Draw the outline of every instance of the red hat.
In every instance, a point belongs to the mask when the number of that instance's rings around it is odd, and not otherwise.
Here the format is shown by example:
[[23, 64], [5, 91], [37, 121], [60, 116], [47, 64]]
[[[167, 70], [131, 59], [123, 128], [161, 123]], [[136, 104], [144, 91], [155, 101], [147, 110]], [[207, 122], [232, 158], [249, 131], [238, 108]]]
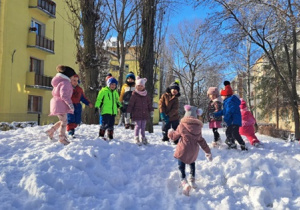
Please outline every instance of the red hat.
[[247, 108], [246, 100], [245, 102], [243, 98], [240, 99], [241, 101], [240, 109], [244, 109]]
[[220, 95], [223, 96], [229, 96], [233, 95], [233, 93], [232, 89], [230, 85], [230, 82], [228, 81], [226, 81], [224, 82], [225, 88], [221, 90]]

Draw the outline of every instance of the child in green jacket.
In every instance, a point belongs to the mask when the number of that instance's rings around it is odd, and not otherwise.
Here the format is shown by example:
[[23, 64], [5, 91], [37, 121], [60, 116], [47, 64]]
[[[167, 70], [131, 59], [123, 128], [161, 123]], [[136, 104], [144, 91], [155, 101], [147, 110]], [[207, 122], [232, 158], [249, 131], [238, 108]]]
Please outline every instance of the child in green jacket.
[[99, 108], [101, 111], [102, 120], [102, 124], [100, 126], [99, 137], [105, 140], [107, 139], [105, 138], [104, 137], [106, 129], [107, 131], [108, 138], [109, 140], [113, 139], [113, 133], [115, 120], [115, 116], [116, 116], [118, 112], [118, 108], [122, 107], [121, 103], [119, 101], [119, 95], [116, 89], [118, 82], [115, 78], [112, 77], [107, 80], [107, 87], [103, 88], [98, 94], [97, 99], [95, 104], [95, 108]]

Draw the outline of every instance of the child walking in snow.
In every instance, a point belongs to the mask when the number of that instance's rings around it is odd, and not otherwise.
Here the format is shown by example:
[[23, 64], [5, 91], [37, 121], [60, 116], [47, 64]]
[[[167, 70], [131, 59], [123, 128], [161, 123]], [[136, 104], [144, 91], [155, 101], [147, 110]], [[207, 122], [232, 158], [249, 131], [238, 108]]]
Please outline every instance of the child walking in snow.
[[242, 125], [239, 129], [239, 133], [244, 136], [249, 140], [250, 144], [257, 147], [257, 146], [261, 145], [260, 141], [258, 139], [255, 134], [255, 130], [254, 126], [256, 122], [255, 118], [254, 117], [250, 111], [248, 110], [246, 102], [241, 97], [241, 104], [240, 106], [242, 118]]
[[147, 95], [147, 91], [145, 89], [145, 84], [147, 80], [146, 78], [141, 78], [137, 75], [135, 89], [132, 93], [127, 109], [126, 118], [131, 118], [135, 123], [135, 137], [134, 137], [136, 144], [141, 145], [141, 143], [139, 137], [139, 131], [141, 134], [141, 139], [142, 143], [146, 145], [148, 142], [145, 136], [145, 132], [146, 124], [148, 119], [153, 116], [153, 109], [150, 97]]
[[220, 135], [218, 131], [218, 128], [222, 128], [221, 121], [222, 123], [222, 118], [221, 116], [217, 117], [213, 117], [211, 114], [211, 113], [216, 112], [222, 109], [222, 104], [218, 98], [219, 96], [219, 92], [217, 88], [218, 87], [210, 87], [207, 92], [207, 96], [209, 97], [210, 101], [208, 105], [207, 118], [209, 122], [209, 128], [212, 129], [214, 136], [214, 140], [212, 144], [213, 147], [216, 147], [221, 144], [221, 142]]
[[122, 86], [119, 99], [122, 104], [122, 110], [121, 110], [124, 115], [125, 121], [125, 129], [130, 129], [128, 128], [134, 129], [134, 122], [130, 121], [132, 120], [126, 116], [127, 110], [127, 108], [129, 104], [132, 93], [135, 89], [135, 76], [133, 72], [128, 72], [130, 73], [126, 75], [126, 80], [124, 85]]
[[[188, 105], [183, 106], [185, 110], [185, 114], [175, 132], [173, 129], [168, 132], [168, 137], [173, 140], [181, 138], [178, 143], [175, 150], [174, 157], [178, 159], [178, 163], [179, 169], [181, 173], [181, 184], [183, 188], [183, 193], [188, 196], [191, 188], [196, 188], [197, 186], [195, 183], [195, 162], [197, 158], [199, 151], [199, 146], [204, 150], [206, 158], [210, 161], [212, 160], [212, 156], [211, 151], [205, 140], [202, 136], [202, 131], [203, 123], [197, 119], [197, 115], [201, 115], [202, 110], [198, 110], [196, 107]], [[189, 184], [186, 179], [185, 168], [186, 164], [189, 164], [190, 168], [190, 171]]]
[[99, 91], [95, 105], [95, 108], [97, 108], [101, 110], [102, 122], [102, 124], [100, 124], [99, 137], [103, 139], [103, 140], [107, 140], [104, 137], [106, 129], [107, 131], [108, 138], [109, 140], [113, 139], [113, 133], [114, 129], [115, 117], [118, 112], [118, 108], [122, 107], [121, 103], [119, 101], [119, 95], [116, 89], [118, 83], [116, 79], [112, 77], [110, 77], [107, 81], [107, 87], [104, 88], [100, 91]]
[[[169, 141], [168, 135], [168, 131], [171, 127], [175, 130], [176, 130], [178, 125], [179, 125], [179, 101], [178, 99], [180, 95], [179, 90], [180, 92], [179, 81], [175, 81], [166, 89], [166, 93], [164, 93], [161, 97], [159, 102], [159, 106], [160, 116], [163, 122], [162, 126], [162, 130], [163, 136], [162, 141]], [[179, 140], [175, 140], [174, 143], [177, 144]]]
[[75, 130], [76, 127], [81, 123], [81, 119], [82, 107], [81, 102], [83, 102], [83, 103], [91, 108], [93, 107], [93, 105], [85, 96], [82, 88], [78, 85], [79, 81], [79, 77], [76, 73], [71, 80], [71, 82], [73, 89], [73, 93], [71, 98], [74, 108], [74, 114], [72, 114], [68, 113], [67, 116], [68, 122], [67, 127], [68, 135], [74, 138]]
[[223, 110], [213, 113], [212, 114], [213, 117], [216, 117], [224, 115], [224, 120], [227, 125], [226, 134], [226, 139], [225, 143], [232, 149], [236, 149], [237, 145], [235, 144], [235, 140], [237, 140], [242, 150], [247, 150], [244, 140], [242, 138], [239, 133], [239, 128], [241, 125], [242, 118], [239, 106], [241, 102], [239, 98], [233, 94], [229, 81], [224, 81], [225, 89], [221, 91], [221, 96], [223, 100]]
[[71, 80], [76, 74], [72, 68], [67, 66], [60, 65], [56, 67], [57, 72], [56, 76], [52, 79], [51, 84], [53, 86], [52, 95], [53, 96], [50, 102], [50, 112], [49, 116], [58, 116], [59, 121], [53, 125], [50, 129], [46, 131], [46, 133], [49, 139], [53, 140], [53, 136], [55, 131], [59, 129], [59, 140], [62, 144], [66, 145], [70, 143], [67, 139], [66, 135], [67, 119], [67, 113], [74, 114], [74, 107], [71, 99], [73, 91], [73, 88], [71, 84]]

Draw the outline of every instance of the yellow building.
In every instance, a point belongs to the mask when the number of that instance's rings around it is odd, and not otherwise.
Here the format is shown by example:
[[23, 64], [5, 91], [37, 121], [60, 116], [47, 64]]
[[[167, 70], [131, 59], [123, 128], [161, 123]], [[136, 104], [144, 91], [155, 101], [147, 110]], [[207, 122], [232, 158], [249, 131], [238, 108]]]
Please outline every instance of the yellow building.
[[57, 121], [57, 119], [52, 117], [48, 117], [50, 107], [49, 103], [51, 98], [51, 79], [56, 73], [55, 67], [59, 64], [67, 65], [73, 67], [78, 73], [78, 68], [75, 62], [76, 56], [76, 47], [73, 32], [68, 22], [67, 9], [64, 0], [0, 0], [0, 96], [1, 100], [0, 107], [0, 122], [25, 121], [38, 121], [38, 116], [40, 116], [40, 123], [44, 124]]
[[[123, 78], [125, 79], [127, 74], [131, 71], [136, 75], [139, 75], [139, 64], [137, 56], [136, 47], [130, 47], [127, 52], [125, 58], [125, 67], [124, 74]], [[117, 57], [113, 55], [116, 51], [116, 40], [112, 39], [108, 42], [110, 42], [109, 46], [106, 49], [113, 53], [111, 53], [110, 66], [110, 72], [115, 78], [119, 78], [119, 63]], [[159, 123], [159, 111], [158, 107], [159, 97], [159, 82], [156, 82], [154, 90], [153, 103], [154, 112], [153, 121], [154, 125]], [[157, 73], [156, 78], [159, 78], [159, 70], [157, 70]], [[116, 124], [118, 121], [118, 119], [116, 119]], [[123, 83], [124, 84], [125, 81], [124, 80]]]

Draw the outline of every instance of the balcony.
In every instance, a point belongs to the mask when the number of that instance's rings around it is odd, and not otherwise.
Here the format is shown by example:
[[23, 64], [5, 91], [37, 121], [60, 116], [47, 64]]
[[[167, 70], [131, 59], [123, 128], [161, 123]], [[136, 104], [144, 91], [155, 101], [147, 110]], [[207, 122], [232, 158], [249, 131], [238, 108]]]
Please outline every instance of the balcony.
[[34, 32], [30, 32], [28, 36], [28, 43], [27, 47], [32, 48], [36, 48], [52, 54], [54, 54], [54, 40], [52, 40], [40, 35], [38, 35]]
[[54, 1], [50, 0], [30, 0], [29, 3], [29, 8], [37, 9], [42, 15], [46, 15], [50, 17], [51, 18], [56, 18], [55, 13], [56, 15], [56, 3]]
[[42, 75], [37, 74], [34, 72], [27, 72], [26, 75], [26, 87], [41, 89], [52, 90], [52, 86], [51, 83], [52, 77], [50, 77]]

